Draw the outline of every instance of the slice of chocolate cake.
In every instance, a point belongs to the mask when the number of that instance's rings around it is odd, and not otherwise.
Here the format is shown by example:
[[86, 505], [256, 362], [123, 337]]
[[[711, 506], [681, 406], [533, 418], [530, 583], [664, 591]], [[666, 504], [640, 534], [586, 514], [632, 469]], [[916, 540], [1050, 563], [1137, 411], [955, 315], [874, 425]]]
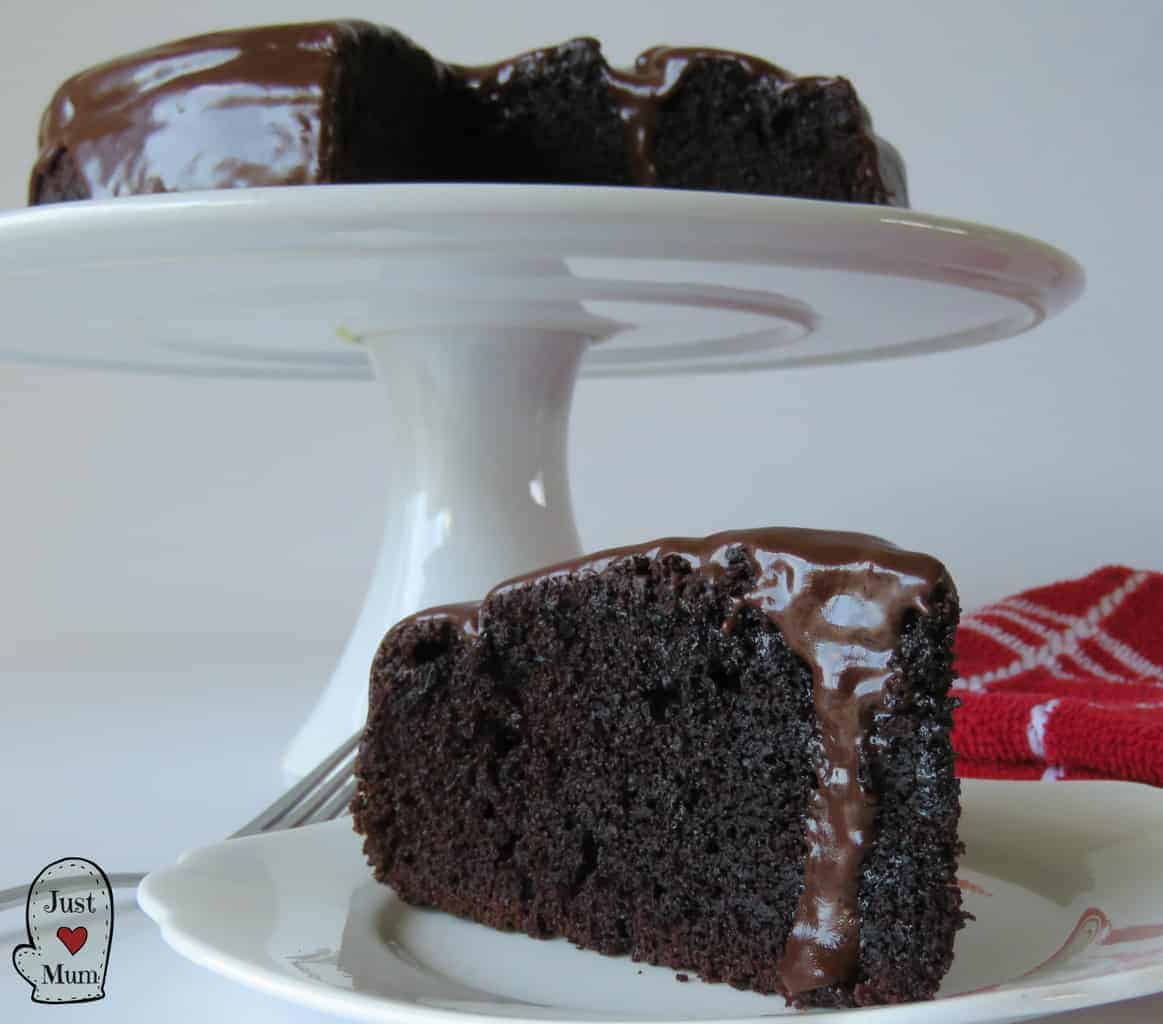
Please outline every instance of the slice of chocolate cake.
[[159, 192], [275, 185], [424, 181], [572, 183], [712, 189], [898, 205], [907, 203], [901, 158], [872, 132], [867, 113], [846, 79], [798, 78], [758, 58], [706, 48], [655, 48], [640, 55], [633, 70], [611, 69], [594, 39], [581, 38], [483, 67], [448, 67], [395, 31], [355, 20], [245, 29], [190, 38], [126, 56], [78, 74], [60, 86], [41, 122], [39, 156], [30, 181], [30, 204]]
[[851, 1006], [931, 998], [951, 962], [954, 934], [962, 923], [956, 870], [959, 794], [950, 742], [952, 643], [958, 616], [956, 590], [941, 563], [865, 535], [772, 529], [653, 541], [546, 569], [496, 587], [480, 604], [433, 609], [404, 620], [387, 634], [372, 666], [368, 722], [359, 753], [355, 823], [376, 876], [406, 900], [539, 937], [563, 936], [582, 947], [697, 972], [702, 978], [785, 996], [802, 1006]]

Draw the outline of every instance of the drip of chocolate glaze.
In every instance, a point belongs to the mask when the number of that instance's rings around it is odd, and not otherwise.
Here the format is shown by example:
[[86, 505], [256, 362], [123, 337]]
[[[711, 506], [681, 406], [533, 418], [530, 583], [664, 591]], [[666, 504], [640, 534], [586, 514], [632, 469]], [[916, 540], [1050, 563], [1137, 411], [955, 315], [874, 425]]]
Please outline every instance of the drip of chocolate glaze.
[[757, 608], [777, 626], [788, 645], [810, 666], [813, 678], [813, 698], [821, 739], [816, 788], [812, 793], [806, 826], [808, 845], [803, 892], [777, 972], [791, 997], [820, 987], [849, 981], [859, 958], [858, 894], [861, 862], [874, 836], [876, 801], [859, 779], [873, 714], [880, 706], [893, 671], [892, 658], [905, 613], [911, 609], [925, 615], [934, 580], [914, 567], [888, 566], [870, 560], [841, 564], [819, 564], [789, 553], [760, 550], [750, 552], [758, 577], [756, 588], [737, 603]]
[[758, 609], [780, 632], [786, 643], [810, 668], [821, 743], [815, 765], [817, 784], [809, 804], [803, 890], [777, 971], [789, 998], [819, 987], [853, 982], [859, 959], [859, 921], [858, 898], [861, 864], [874, 839], [876, 802], [860, 780], [868, 734], [894, 672], [892, 657], [907, 613], [928, 614], [928, 597], [940, 585], [953, 587], [943, 566], [930, 556], [905, 551], [881, 539], [862, 534], [782, 528], [722, 532], [706, 538], [669, 538], [604, 551], [515, 577], [492, 589], [481, 604], [460, 604], [425, 610], [399, 624], [441, 619], [472, 638], [487, 630], [490, 599], [517, 588], [582, 574], [598, 574], [630, 558], [653, 561], [677, 555], [711, 578], [721, 577], [739, 551], [751, 562], [755, 583], [736, 600], [722, 627], [733, 631], [742, 607]]

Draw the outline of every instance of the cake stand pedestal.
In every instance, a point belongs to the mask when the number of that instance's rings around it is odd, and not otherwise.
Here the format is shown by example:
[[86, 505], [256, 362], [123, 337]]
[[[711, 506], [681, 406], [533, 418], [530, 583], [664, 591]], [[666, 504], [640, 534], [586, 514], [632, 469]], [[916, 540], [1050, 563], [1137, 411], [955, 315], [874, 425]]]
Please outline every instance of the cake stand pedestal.
[[21, 363], [205, 376], [368, 379], [373, 369], [388, 408], [383, 468], [390, 483], [383, 539], [365, 604], [332, 678], [286, 754], [288, 772], [301, 774], [359, 726], [365, 714], [368, 665], [385, 630], [400, 617], [429, 605], [477, 599], [496, 581], [579, 553], [565, 455], [569, 408], [576, 377], [728, 372], [843, 362], [938, 351], [1017, 335], [1064, 308], [1082, 291], [1083, 274], [1071, 257], [1043, 243], [1000, 230], [904, 210], [741, 195], [609, 188], [432, 184], [310, 187], [195, 193], [68, 204], [0, 215], [0, 301], [11, 323], [37, 324], [36, 337], [10, 333], [0, 345], [0, 357]]

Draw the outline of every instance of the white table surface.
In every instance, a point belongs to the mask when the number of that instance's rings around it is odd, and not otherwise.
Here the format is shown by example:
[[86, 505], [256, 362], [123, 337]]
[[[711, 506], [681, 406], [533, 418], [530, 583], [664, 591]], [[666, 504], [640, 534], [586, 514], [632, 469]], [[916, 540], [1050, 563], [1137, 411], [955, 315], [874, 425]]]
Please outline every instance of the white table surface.
[[[109, 672], [7, 672], [3, 684], [21, 713], [0, 715], [0, 769], [8, 783], [0, 858], [0, 888], [31, 879], [49, 861], [74, 854], [94, 860], [108, 871], [140, 870], [171, 862], [185, 849], [205, 844], [231, 831], [281, 791], [277, 756], [331, 666], [330, 656], [287, 666], [192, 664], [187, 669]], [[241, 987], [189, 963], [168, 949], [128, 893], [121, 893], [104, 1001], [50, 1008], [31, 1003], [29, 988], [11, 967], [11, 947], [24, 940], [22, 910], [1, 913], [0, 1021], [10, 1024], [65, 1018], [96, 1022], [199, 1022], [203, 1021], [314, 1022], [331, 1018]], [[1055, 1017], [1064, 1024], [1148, 1024], [1163, 1020], [1163, 996]], [[40, 777], [35, 788], [25, 783], [34, 764]], [[229, 650], [225, 640], [206, 649]]]

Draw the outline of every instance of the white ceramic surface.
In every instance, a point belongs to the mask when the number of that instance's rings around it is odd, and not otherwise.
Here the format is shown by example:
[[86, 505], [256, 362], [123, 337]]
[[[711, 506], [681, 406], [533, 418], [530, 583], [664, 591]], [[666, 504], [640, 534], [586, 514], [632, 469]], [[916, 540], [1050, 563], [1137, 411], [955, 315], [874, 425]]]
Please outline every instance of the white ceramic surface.
[[[544, 942], [491, 930], [432, 911], [415, 911], [371, 879], [348, 820], [297, 831], [219, 844], [187, 854], [177, 866], [150, 874], [139, 890], [139, 901], [177, 952], [239, 982], [308, 1006], [360, 1020], [448, 1024], [474, 1019], [743, 1021], [789, 1013], [780, 1000], [699, 982], [675, 984], [674, 972], [578, 950], [564, 941]], [[960, 871], [967, 909], [977, 916], [958, 936], [955, 963], [937, 1002], [812, 1015], [821, 1020], [977, 1022], [1015, 1020], [1163, 991], [1163, 796], [1148, 787], [1117, 783], [1045, 784], [966, 781], [962, 833], [968, 849]]]
[[1079, 295], [1084, 275], [1070, 256], [1040, 242], [996, 229], [905, 210], [743, 195], [587, 187], [447, 185], [382, 185], [223, 191], [67, 204], [0, 215], [0, 303], [13, 321], [40, 324], [38, 335], [0, 338], [0, 360], [192, 375], [342, 379], [368, 376], [369, 352], [387, 401], [384, 461], [389, 497], [380, 553], [364, 605], [329, 685], [286, 754], [289, 774], [306, 771], [364, 720], [368, 664], [387, 626], [421, 607], [478, 598], [495, 581], [579, 553], [565, 462], [569, 407], [578, 370], [597, 375], [728, 372], [933, 352], [1016, 335], [1058, 312]]
[[547, 329], [618, 341], [588, 355], [586, 373], [648, 373], [797, 365], [946, 349], [1012, 336], [1059, 311], [1079, 294], [1083, 272], [1067, 254], [1033, 239], [994, 228], [908, 210], [734, 194], [568, 186], [418, 184], [279, 188], [162, 195], [65, 204], [0, 214], [0, 295], [12, 321], [42, 324], [42, 333], [0, 340], [0, 358], [38, 365], [93, 366], [212, 376], [370, 377], [366, 357], [350, 343], [381, 335], [452, 329]]

